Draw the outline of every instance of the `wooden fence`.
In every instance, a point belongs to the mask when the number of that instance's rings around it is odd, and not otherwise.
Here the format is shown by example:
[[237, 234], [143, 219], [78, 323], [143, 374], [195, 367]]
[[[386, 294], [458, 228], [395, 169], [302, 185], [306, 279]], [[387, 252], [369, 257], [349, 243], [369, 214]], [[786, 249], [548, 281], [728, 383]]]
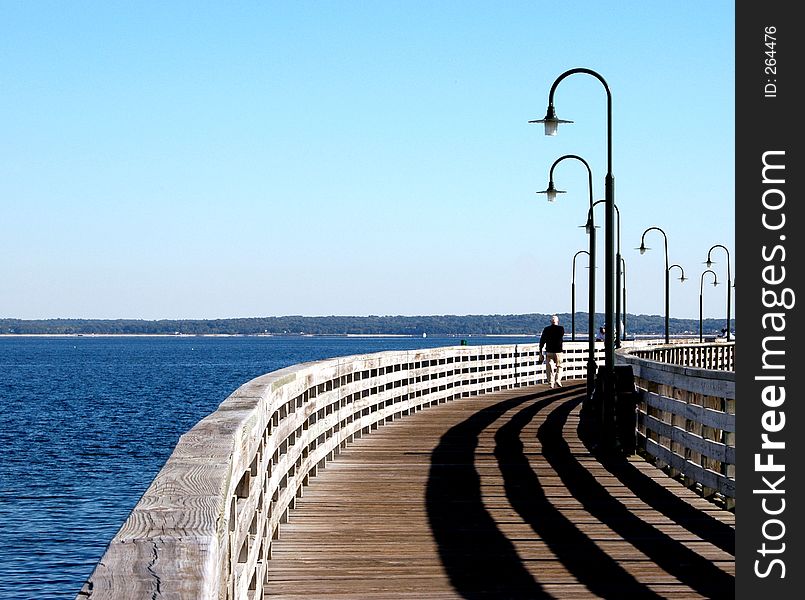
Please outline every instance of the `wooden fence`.
[[[221, 600], [260, 599], [272, 543], [310, 479], [348, 443], [386, 423], [430, 406], [468, 396], [544, 382], [544, 366], [537, 363], [537, 345], [529, 344], [496, 346], [464, 346], [353, 356], [301, 364], [264, 375], [244, 384], [207, 417], [181, 437], [173, 453], [113, 539], [77, 598], [121, 600], [157, 597]], [[565, 378], [586, 377], [587, 343], [566, 343]], [[602, 360], [603, 350], [598, 343], [597, 358]]]
[[630, 350], [631, 355], [660, 362], [720, 371], [735, 371], [735, 343], [687, 343], [683, 342], [660, 346], [654, 345], [647, 347], [635, 347]]
[[641, 397], [638, 407], [637, 443], [647, 457], [671, 475], [681, 480], [704, 496], [719, 502], [731, 509], [735, 506], [735, 378], [734, 367], [735, 343], [696, 344], [625, 348], [616, 352], [616, 364], [631, 365]]

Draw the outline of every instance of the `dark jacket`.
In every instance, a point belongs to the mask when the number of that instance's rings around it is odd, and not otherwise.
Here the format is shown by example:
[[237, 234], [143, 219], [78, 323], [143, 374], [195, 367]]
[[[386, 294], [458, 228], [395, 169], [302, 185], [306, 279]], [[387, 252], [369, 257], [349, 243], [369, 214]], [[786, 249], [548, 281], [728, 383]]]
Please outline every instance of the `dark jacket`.
[[539, 346], [540, 351], [545, 347], [546, 351], [554, 353], [563, 351], [563, 342], [564, 330], [563, 326], [551, 324], [543, 329], [540, 339]]

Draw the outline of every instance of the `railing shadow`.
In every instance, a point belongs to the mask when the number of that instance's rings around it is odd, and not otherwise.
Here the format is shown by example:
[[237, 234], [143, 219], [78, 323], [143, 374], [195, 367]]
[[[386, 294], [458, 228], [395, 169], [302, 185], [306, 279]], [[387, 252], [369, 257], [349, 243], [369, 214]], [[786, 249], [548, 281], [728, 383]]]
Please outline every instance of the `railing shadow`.
[[[544, 490], [539, 477], [532, 467], [525, 453], [521, 436], [525, 427], [531, 422], [537, 413], [556, 402], [554, 398], [546, 398], [522, 409], [497, 431], [495, 454], [505, 482], [506, 495], [511, 505], [521, 517], [548, 546], [559, 561], [583, 584], [593, 593], [602, 598], [662, 598], [637, 580], [553, 505]], [[543, 448], [543, 455], [557, 472], [570, 459], [575, 460], [568, 451], [566, 455]], [[573, 406], [579, 402], [577, 390], [572, 399], [563, 406]], [[576, 487], [575, 492], [586, 494], [590, 491]]]
[[465, 598], [501, 598], [517, 600], [551, 598], [525, 568], [511, 541], [501, 532], [483, 504], [479, 474], [475, 467], [475, 453], [480, 433], [509, 410], [528, 401], [562, 392], [558, 389], [503, 401], [479, 411], [447, 431], [431, 454], [431, 463], [426, 490], [426, 503], [430, 527], [438, 546], [441, 561], [454, 588]]
[[505, 400], [475, 413], [447, 431], [432, 453], [426, 495], [428, 517], [443, 566], [455, 590], [465, 598], [538, 599], [552, 597], [524, 563], [511, 540], [503, 534], [483, 503], [480, 476], [474, 462], [480, 434], [513, 409], [520, 409], [496, 429], [494, 454], [503, 479], [506, 497], [511, 506], [577, 581], [599, 598], [662, 598], [639, 580], [557, 507], [552, 504], [523, 444], [524, 430], [540, 411], [550, 410], [536, 432], [545, 462], [586, 512], [636, 549], [648, 561], [653, 562], [683, 585], [708, 598], [733, 598], [735, 578], [681, 542], [636, 515], [606, 489], [578, 458], [592, 457], [649, 506], [714, 546], [734, 555], [734, 529], [687, 504], [622, 458], [605, 455], [579, 454], [577, 446], [573, 451], [562, 434], [570, 415], [584, 397], [583, 384]]
[[731, 555], [735, 556], [735, 530], [731, 526], [696, 508], [676, 495], [670, 490], [646, 475], [628, 461], [601, 454], [597, 459], [607, 471], [617, 478], [621, 483], [650, 507], [662, 513], [677, 524], [696, 536]]
[[[563, 428], [571, 411], [581, 402], [582, 398], [577, 398], [553, 409], [538, 430], [538, 438], [542, 445], [544, 455], [553, 467], [570, 493], [581, 503], [585, 510], [602, 522], [668, 573], [684, 584], [708, 598], [733, 598], [735, 579], [710, 561], [652, 525], [645, 522], [610, 494], [573, 455], [563, 436]], [[617, 461], [626, 462], [625, 458], [607, 457], [610, 468]]]

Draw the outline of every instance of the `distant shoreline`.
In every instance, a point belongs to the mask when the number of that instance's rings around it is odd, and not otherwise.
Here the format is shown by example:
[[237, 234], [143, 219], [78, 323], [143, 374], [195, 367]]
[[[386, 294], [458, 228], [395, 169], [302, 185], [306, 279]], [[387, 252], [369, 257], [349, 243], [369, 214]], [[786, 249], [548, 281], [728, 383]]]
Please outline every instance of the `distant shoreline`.
[[[131, 319], [52, 319], [30, 320], [0, 318], [0, 336], [61, 336], [198, 337], [283, 336], [289, 337], [312, 336], [382, 338], [412, 338], [433, 336], [459, 339], [473, 337], [537, 338], [546, 324], [550, 322], [551, 315], [525, 314], [398, 316], [336, 316], [314, 317], [293, 316], [219, 319], [207, 320], [167, 320], [151, 321]], [[664, 331], [664, 319], [657, 315], [629, 315], [624, 319], [628, 336], [656, 335]], [[559, 313], [560, 322], [569, 335], [574, 328], [577, 336], [585, 336], [589, 331], [587, 314], [577, 313], [574, 320], [570, 314]], [[670, 318], [670, 334], [698, 334], [700, 324], [698, 320]], [[725, 320], [706, 318], [702, 322], [704, 335], [718, 334], [724, 326]], [[598, 331], [605, 321], [602, 314], [596, 313], [593, 330]]]
[[[480, 334], [476, 333], [463, 335], [455, 334], [435, 334], [424, 336], [413, 334], [280, 334], [273, 333], [267, 334], [205, 334], [183, 333], [174, 334], [154, 333], [87, 333], [24, 333], [18, 334], [0, 333], [0, 339], [36, 338], [34, 339], [55, 338], [73, 339], [78, 338], [172, 338], [176, 339], [197, 338], [282, 338], [289, 339], [312, 338], [376, 339], [387, 338], [434, 339], [451, 339], [462, 340], [474, 338], [494, 338], [531, 339], [536, 344], [539, 338], [538, 334]], [[662, 331], [654, 333], [641, 333], [630, 336], [625, 340], [654, 339], [663, 337]], [[672, 333], [669, 337], [673, 339], [689, 339], [699, 337], [691, 333]], [[706, 334], [703, 342], [712, 342], [719, 337], [714, 334]], [[586, 335], [577, 333], [576, 342], [587, 342]], [[566, 333], [564, 342], [570, 342], [570, 334]]]

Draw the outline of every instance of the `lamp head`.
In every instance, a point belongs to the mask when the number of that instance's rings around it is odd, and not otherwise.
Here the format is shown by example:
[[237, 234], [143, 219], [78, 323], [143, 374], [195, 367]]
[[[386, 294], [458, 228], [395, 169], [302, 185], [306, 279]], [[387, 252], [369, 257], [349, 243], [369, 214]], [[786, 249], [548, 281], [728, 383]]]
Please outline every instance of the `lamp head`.
[[536, 193], [542, 194], [542, 193], [546, 194], [547, 200], [549, 202], [555, 202], [557, 194], [566, 193], [566, 192], [561, 190], [557, 190], [554, 185], [554, 182], [551, 180], [548, 185], [547, 189]]
[[713, 262], [709, 257], [705, 263], [704, 263], [708, 269], [712, 267], [714, 263]]
[[544, 119], [540, 120], [532, 120], [528, 123], [540, 123], [544, 124], [544, 131], [546, 136], [556, 136], [558, 129], [558, 125], [561, 123], [571, 123], [574, 121], [561, 120], [556, 117], [553, 105], [549, 105]]
[[679, 279], [681, 283], [682, 282], [683, 283], [689, 279], [685, 277], [684, 273], [682, 273]]
[[641, 246], [639, 248], [635, 248], [640, 252], [641, 255], [645, 254], [646, 251], [650, 249], [651, 248], [646, 247], [643, 242], [641, 242]]

